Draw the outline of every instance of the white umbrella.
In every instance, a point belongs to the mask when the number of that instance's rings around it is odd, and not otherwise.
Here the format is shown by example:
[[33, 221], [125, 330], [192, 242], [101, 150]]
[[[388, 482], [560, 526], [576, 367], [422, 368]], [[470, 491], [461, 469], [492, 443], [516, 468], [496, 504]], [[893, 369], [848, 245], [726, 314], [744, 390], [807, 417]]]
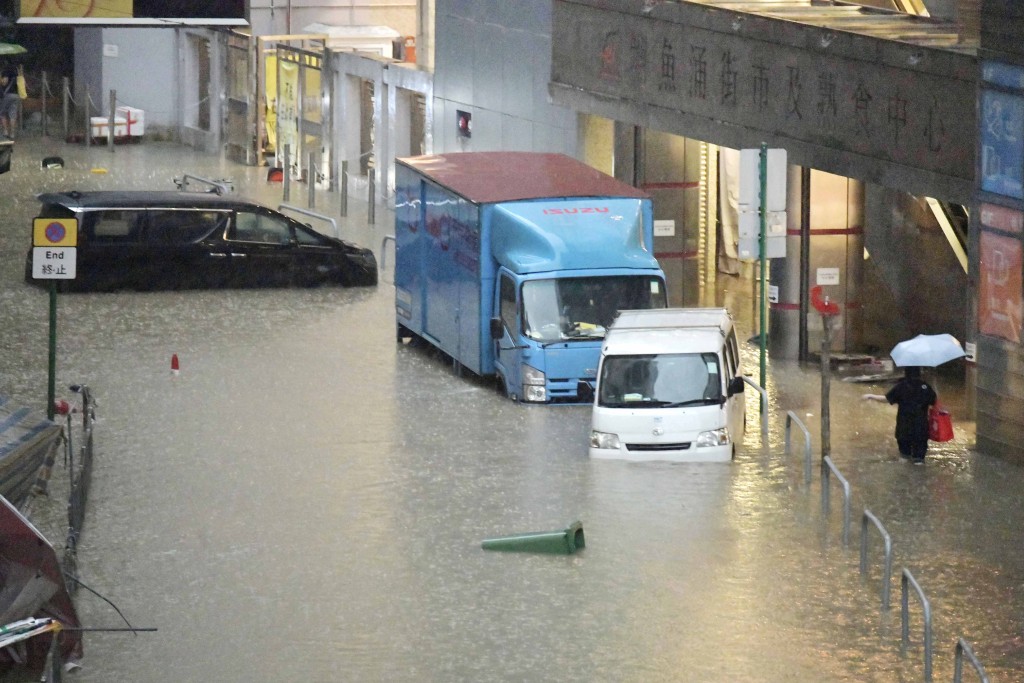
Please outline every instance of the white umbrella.
[[903, 367], [911, 366], [934, 367], [957, 358], [963, 357], [965, 353], [959, 341], [951, 335], [945, 334], [928, 335], [920, 334], [912, 339], [898, 343], [892, 350], [890, 354], [896, 366]]

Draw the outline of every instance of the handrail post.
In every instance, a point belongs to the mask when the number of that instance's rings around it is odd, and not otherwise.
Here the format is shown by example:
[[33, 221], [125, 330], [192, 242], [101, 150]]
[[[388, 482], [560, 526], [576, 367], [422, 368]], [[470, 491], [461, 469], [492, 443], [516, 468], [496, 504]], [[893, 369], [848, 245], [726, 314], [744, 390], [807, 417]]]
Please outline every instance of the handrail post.
[[[761, 405], [767, 406], [768, 402], [768, 398], [766, 389], [758, 384], [753, 380], [745, 375], [740, 375], [741, 379], [747, 384], [756, 389], [760, 394], [762, 402]], [[768, 412], [766, 409], [761, 411], [761, 431], [762, 437], [767, 437], [768, 433]]]
[[48, 137], [48, 127], [47, 122], [48, 118], [47, 107], [48, 92], [49, 88], [46, 71], [45, 70], [41, 72], [41, 111], [42, 133], [43, 137]]
[[368, 224], [372, 225], [375, 224], [375, 216], [376, 192], [375, 181], [376, 171], [372, 165], [368, 172]]
[[835, 475], [842, 485], [844, 495], [843, 518], [843, 530], [842, 539], [844, 546], [848, 544], [851, 518], [850, 505], [850, 484], [837, 468], [829, 456], [824, 456], [822, 460], [822, 513], [827, 515], [830, 505], [829, 489], [830, 485], [830, 472]]
[[66, 76], [62, 78], [62, 109], [63, 139], [66, 143], [69, 135], [70, 86], [70, 79]]
[[114, 151], [115, 127], [116, 113], [116, 90], [112, 89], [110, 91], [110, 101], [109, 106], [110, 108], [109, 115], [107, 141], [109, 150], [113, 153]]
[[981, 683], [991, 683], [984, 669], [975, 656], [971, 647], [967, 641], [962, 637], [960, 637], [955, 648], [955, 669], [953, 683], [962, 683], [963, 659], [965, 655], [975, 669], [979, 676]]
[[348, 209], [348, 177], [348, 161], [344, 159], [341, 163], [341, 168], [339, 181], [340, 187], [340, 216], [343, 218], [347, 217]]
[[790, 453], [791, 437], [791, 422], [795, 422], [799, 426], [803, 433], [805, 438], [804, 445], [804, 458], [805, 464], [804, 468], [805, 484], [810, 484], [812, 476], [812, 460], [811, 437], [809, 432], [806, 427], [793, 411], [787, 411], [785, 435], [785, 451], [787, 455]]
[[282, 199], [286, 202], [290, 200], [291, 163], [290, 160], [290, 143], [286, 143], [283, 147], [283, 195]]
[[308, 153], [307, 171], [308, 183], [308, 205], [310, 209], [315, 208], [316, 175], [317, 177], [316, 154], [312, 151]]
[[92, 130], [91, 129], [91, 102], [88, 88], [87, 85], [84, 89], [84, 107], [85, 141], [85, 147], [88, 149], [91, 145]]
[[904, 648], [909, 644], [909, 617], [908, 610], [909, 604], [908, 585], [912, 585], [917, 593], [922, 605], [924, 621], [924, 681], [928, 683], [932, 682], [932, 635], [931, 612], [930, 604], [920, 586], [908, 569], [903, 567], [901, 582], [901, 643]]
[[389, 240], [397, 246], [395, 235], [385, 235], [382, 240], [381, 245], [381, 255], [380, 270], [383, 272], [386, 268], [386, 256], [387, 254], [385, 246]]
[[865, 574], [867, 570], [867, 541], [868, 521], [872, 522], [881, 535], [884, 543], [883, 583], [881, 591], [881, 598], [882, 608], [887, 611], [890, 607], [891, 580], [892, 570], [892, 544], [891, 537], [874, 514], [865, 508], [862, 518], [861, 528], [860, 573]]

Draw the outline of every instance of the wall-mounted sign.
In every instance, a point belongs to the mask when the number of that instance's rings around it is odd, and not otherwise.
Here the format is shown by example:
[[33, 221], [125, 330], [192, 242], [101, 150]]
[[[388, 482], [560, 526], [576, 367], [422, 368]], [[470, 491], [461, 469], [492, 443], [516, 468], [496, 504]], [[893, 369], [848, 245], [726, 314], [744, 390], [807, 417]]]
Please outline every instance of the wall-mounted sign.
[[836, 267], [827, 267], [825, 268], [818, 268], [816, 271], [816, 285], [836, 285], [840, 284], [840, 269]]
[[654, 220], [654, 234], [656, 237], [661, 236], [666, 237], [675, 236], [676, 232], [675, 227], [675, 220], [671, 219], [666, 219], [664, 220]]

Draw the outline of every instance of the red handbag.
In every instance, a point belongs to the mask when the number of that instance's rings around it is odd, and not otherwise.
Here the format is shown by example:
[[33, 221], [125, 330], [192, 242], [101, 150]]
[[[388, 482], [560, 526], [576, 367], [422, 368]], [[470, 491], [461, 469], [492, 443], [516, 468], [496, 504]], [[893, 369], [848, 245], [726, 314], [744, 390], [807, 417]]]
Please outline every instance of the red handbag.
[[946, 442], [952, 440], [954, 436], [950, 412], [939, 403], [929, 407], [929, 440], [939, 442]]

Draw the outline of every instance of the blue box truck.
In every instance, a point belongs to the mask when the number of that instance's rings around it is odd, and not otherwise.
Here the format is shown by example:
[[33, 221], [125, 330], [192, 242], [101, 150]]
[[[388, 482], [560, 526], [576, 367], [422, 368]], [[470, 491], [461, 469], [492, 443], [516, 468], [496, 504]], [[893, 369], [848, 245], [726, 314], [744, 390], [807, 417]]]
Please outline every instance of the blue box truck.
[[452, 358], [458, 368], [465, 368], [481, 376], [496, 376], [506, 395], [516, 400], [543, 403], [592, 401], [603, 336], [619, 310], [667, 307], [664, 274], [653, 254], [653, 219], [651, 199], [643, 192], [566, 155], [523, 152], [470, 152], [396, 159], [395, 270], [397, 338], [425, 340]]

